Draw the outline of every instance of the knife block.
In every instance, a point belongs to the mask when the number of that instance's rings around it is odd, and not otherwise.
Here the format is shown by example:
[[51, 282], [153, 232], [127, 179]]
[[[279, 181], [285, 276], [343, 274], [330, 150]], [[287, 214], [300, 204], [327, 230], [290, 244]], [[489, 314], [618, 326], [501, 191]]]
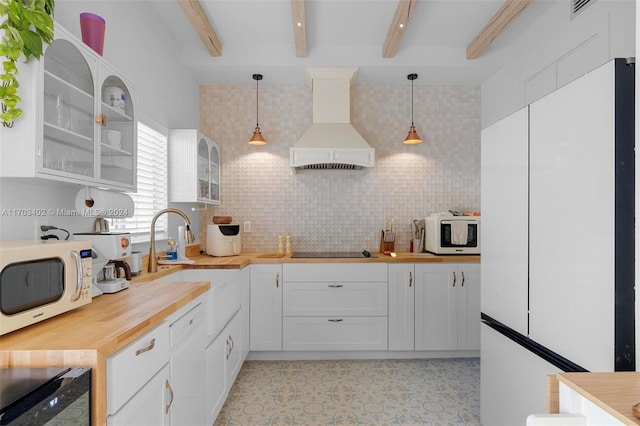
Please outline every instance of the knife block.
[[396, 250], [394, 250], [395, 242], [385, 242], [384, 239], [384, 232], [383, 230], [381, 234], [380, 245], [380, 251], [381, 253], [388, 252], [392, 252]]

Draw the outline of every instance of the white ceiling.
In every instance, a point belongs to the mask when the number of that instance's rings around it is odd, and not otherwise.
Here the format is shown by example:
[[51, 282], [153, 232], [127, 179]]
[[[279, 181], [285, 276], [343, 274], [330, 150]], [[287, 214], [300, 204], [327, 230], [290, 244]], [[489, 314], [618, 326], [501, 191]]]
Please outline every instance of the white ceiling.
[[[250, 83], [254, 72], [264, 74], [264, 83], [303, 83], [305, 66], [359, 66], [358, 83], [406, 83], [408, 73], [419, 73], [417, 84], [479, 84], [500, 69], [506, 59], [505, 47], [534, 23], [544, 28], [539, 18], [550, 4], [550, 0], [537, 0], [491, 45], [479, 59], [466, 60], [466, 47], [501, 6], [505, 0], [420, 0], [393, 58], [382, 58], [382, 47], [397, 6], [397, 0], [306, 0], [307, 57], [296, 58], [290, 0], [199, 0], [222, 44], [222, 57], [211, 57], [192, 27], [176, 0], [149, 1], [167, 29], [181, 45], [180, 61], [191, 70], [198, 83]], [[569, 15], [568, 0], [551, 0], [567, 2], [567, 19]]]

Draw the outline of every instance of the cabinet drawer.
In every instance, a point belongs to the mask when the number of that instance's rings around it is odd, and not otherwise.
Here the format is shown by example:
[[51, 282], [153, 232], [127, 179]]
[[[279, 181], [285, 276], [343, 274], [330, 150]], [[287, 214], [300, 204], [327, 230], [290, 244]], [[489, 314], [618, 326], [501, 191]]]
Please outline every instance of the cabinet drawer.
[[283, 264], [283, 282], [334, 282], [338, 283], [343, 282], [364, 282], [387, 281], [387, 264], [383, 263], [320, 263], [316, 264]]
[[283, 321], [283, 349], [304, 351], [319, 350], [387, 350], [387, 317], [285, 317]]
[[168, 362], [170, 357], [169, 325], [165, 322], [127, 346], [111, 357], [107, 358], [107, 414], [113, 414]]
[[346, 282], [342, 283], [310, 282], [303, 283], [295, 282], [284, 282], [283, 287], [283, 310], [284, 316], [330, 316], [334, 315], [349, 316], [386, 316], [388, 307], [387, 299], [388, 295], [387, 282]]

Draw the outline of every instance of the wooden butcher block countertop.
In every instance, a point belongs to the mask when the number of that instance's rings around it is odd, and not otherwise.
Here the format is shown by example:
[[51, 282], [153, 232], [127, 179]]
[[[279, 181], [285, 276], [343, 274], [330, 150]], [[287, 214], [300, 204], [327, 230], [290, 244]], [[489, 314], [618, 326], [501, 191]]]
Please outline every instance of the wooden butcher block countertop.
[[587, 373], [563, 373], [557, 374], [558, 381], [566, 385], [626, 425], [640, 425], [640, 418], [633, 416], [633, 405], [640, 403], [640, 372], [603, 372]]
[[96, 298], [90, 303], [74, 310], [0, 337], [0, 368], [23, 367], [92, 367], [92, 383], [93, 425], [102, 425], [106, 424], [106, 359], [128, 344], [152, 329], [173, 313], [210, 289], [210, 282], [150, 283], [141, 283], [133, 282], [130, 288], [113, 294], [105, 294]]
[[373, 252], [378, 258], [359, 258], [355, 259], [333, 258], [302, 259], [270, 253], [243, 253], [239, 256], [215, 257], [200, 254], [198, 245], [187, 247], [187, 255], [195, 264], [181, 264], [159, 265], [156, 273], [146, 273], [148, 256], [143, 257], [143, 273], [133, 278], [130, 288], [113, 294], [106, 294], [93, 299], [92, 303], [39, 323], [0, 337], [0, 368], [23, 367], [92, 367], [93, 408], [92, 419], [94, 425], [104, 425], [106, 421], [106, 359], [128, 344], [152, 329], [173, 313], [208, 290], [210, 286], [209, 282], [153, 282], [159, 278], [184, 269], [241, 269], [251, 264], [307, 263], [479, 263], [480, 256], [456, 256], [414, 255], [410, 253], [398, 253], [396, 258]]
[[435, 255], [428, 253], [414, 255], [408, 252], [398, 252], [395, 257], [376, 252], [371, 253], [378, 257], [366, 258], [291, 258], [291, 255], [283, 255], [276, 253], [242, 253], [238, 256], [216, 257], [199, 253], [199, 246], [194, 245], [187, 248], [187, 257], [197, 263], [193, 264], [182, 264], [158, 265], [158, 272], [152, 274], [146, 272], [147, 256], [144, 256], [143, 265], [143, 272], [133, 281], [151, 281], [183, 269], [241, 269], [251, 264], [313, 263], [480, 263], [480, 255]]

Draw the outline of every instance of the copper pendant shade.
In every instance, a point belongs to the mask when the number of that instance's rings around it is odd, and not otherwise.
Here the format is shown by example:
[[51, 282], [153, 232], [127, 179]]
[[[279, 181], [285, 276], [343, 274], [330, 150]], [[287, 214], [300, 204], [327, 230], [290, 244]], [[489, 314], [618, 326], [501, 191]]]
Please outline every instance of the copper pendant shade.
[[413, 81], [419, 76], [413, 72], [406, 77], [411, 81], [411, 96], [412, 101], [411, 114], [411, 125], [408, 134], [403, 143], [409, 145], [413, 145], [423, 143], [417, 132], [414, 125], [413, 97]]
[[262, 74], [253, 74], [252, 78], [256, 81], [256, 126], [253, 134], [249, 142], [250, 145], [254, 145], [258, 146], [267, 144], [267, 142], [262, 135], [259, 125], [258, 116], [258, 87], [259, 81], [263, 79]]

